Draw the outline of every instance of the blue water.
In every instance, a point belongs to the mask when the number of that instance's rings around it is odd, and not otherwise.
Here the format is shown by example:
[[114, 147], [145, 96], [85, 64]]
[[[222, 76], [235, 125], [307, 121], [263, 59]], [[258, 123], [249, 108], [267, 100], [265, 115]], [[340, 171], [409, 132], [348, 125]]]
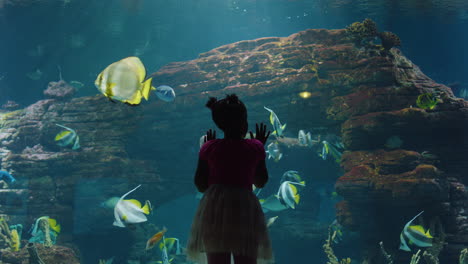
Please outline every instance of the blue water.
[[[377, 22], [379, 29], [396, 33], [402, 40], [401, 51], [430, 77], [439, 82], [456, 86], [455, 93], [468, 86], [468, 5], [460, 1], [454, 1], [458, 7], [449, 1], [444, 5], [430, 5], [428, 1], [385, 1], [267, 0], [120, 0], [0, 1], [3, 5], [0, 10], [0, 104], [13, 100], [25, 106], [43, 98], [43, 92], [48, 82], [59, 80], [59, 68], [64, 79], [81, 81], [85, 86], [78, 91], [78, 97], [98, 94], [94, 84], [97, 74], [110, 63], [128, 56], [139, 55], [149, 72], [154, 72], [167, 63], [194, 59], [202, 53], [222, 45], [242, 40], [273, 36], [283, 37], [310, 28], [343, 28], [354, 22], [369, 18]], [[116, 263], [124, 263], [130, 247], [136, 242], [128, 233], [111, 227], [113, 214], [110, 210], [106, 219], [88, 221], [90, 212], [97, 209], [97, 204], [82, 198], [80, 194], [93, 196], [101, 193], [100, 186], [114, 184], [98, 180], [92, 183], [85, 181], [76, 186], [75, 194], [73, 235], [82, 254], [84, 264], [97, 263], [97, 259], [116, 257]], [[308, 218], [297, 221], [311, 220], [328, 226], [335, 218], [334, 204], [339, 200], [331, 197], [334, 181], [340, 174], [340, 169], [332, 162], [323, 162], [318, 156], [311, 160], [291, 154], [287, 164], [268, 163], [273, 182], [277, 181], [283, 172], [290, 169], [298, 170], [303, 175], [319, 175], [320, 180], [310, 182], [303, 196]], [[149, 217], [149, 222], [160, 228], [164, 226], [171, 230], [171, 236], [177, 237], [185, 244], [197, 202], [195, 188], [192, 192], [162, 204], [156, 204], [154, 214]], [[322, 243], [311, 245], [299, 240], [287, 240], [289, 236], [273, 233], [272, 239], [278, 263], [326, 263], [321, 247]], [[353, 233], [335, 248], [338, 255], [358, 258], [359, 237]], [[32, 80], [25, 75], [38, 69], [43, 73], [40, 79]], [[265, 187], [264, 193], [275, 193], [275, 184]], [[25, 210], [26, 206], [17, 210]]]

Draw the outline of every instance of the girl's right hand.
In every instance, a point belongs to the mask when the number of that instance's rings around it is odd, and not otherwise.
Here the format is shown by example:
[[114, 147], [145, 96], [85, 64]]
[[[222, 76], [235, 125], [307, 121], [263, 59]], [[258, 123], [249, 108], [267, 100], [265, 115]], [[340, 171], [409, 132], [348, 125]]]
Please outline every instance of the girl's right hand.
[[256, 127], [256, 131], [255, 138], [251, 131], [249, 132], [250, 134], [250, 138], [254, 139], [254, 138], [262, 142], [262, 143], [264, 146], [270, 134], [270, 131], [266, 132], [266, 125], [262, 123], [260, 123], [260, 126], [257, 122]]

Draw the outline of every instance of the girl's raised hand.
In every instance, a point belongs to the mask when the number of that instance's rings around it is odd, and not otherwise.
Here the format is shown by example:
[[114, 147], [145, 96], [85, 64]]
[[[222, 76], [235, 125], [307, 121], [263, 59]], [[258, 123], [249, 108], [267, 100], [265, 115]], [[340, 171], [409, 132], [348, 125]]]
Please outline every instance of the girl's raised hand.
[[265, 145], [266, 142], [270, 134], [270, 131], [266, 132], [266, 125], [262, 123], [258, 124], [257, 122], [256, 127], [256, 131], [255, 138], [251, 131], [249, 132], [250, 134], [250, 138], [254, 138], [260, 141]]
[[210, 128], [207, 132], [206, 136], [204, 138], [204, 143], [206, 143], [208, 141], [216, 139], [216, 131], [211, 129]]

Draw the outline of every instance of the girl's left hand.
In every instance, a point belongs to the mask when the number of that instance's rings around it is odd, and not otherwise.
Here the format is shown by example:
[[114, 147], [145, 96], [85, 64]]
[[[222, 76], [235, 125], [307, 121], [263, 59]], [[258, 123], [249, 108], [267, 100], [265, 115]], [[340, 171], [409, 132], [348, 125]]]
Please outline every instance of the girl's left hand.
[[216, 131], [211, 129], [209, 129], [206, 134], [206, 135], [204, 139], [204, 143], [206, 143], [208, 141], [216, 139]]

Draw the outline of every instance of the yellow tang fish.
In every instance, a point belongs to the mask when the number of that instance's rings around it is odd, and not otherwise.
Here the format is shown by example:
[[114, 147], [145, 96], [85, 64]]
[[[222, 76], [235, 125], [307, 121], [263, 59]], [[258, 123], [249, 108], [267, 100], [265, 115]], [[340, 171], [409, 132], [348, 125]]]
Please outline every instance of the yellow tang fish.
[[150, 90], [155, 90], [155, 88], [151, 86], [152, 78], [145, 79], [146, 75], [146, 70], [140, 59], [132, 56], [113, 63], [108, 66], [100, 73], [95, 81], [95, 85], [99, 91], [107, 97], [110, 101], [117, 100], [130, 105], [139, 105], [143, 96], [148, 101]]
[[163, 230], [159, 232], [154, 235], [149, 239], [148, 239], [145, 250], [148, 250], [154, 247], [163, 237], [167, 230], [165, 227]]

